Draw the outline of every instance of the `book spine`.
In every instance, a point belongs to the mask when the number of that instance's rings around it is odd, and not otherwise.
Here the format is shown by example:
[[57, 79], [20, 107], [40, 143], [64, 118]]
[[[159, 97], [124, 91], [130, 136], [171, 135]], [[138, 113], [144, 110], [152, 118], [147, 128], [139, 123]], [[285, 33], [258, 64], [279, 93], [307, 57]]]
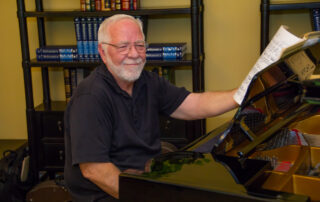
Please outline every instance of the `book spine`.
[[78, 54], [59, 54], [59, 60], [62, 62], [69, 62], [78, 61]]
[[110, 0], [111, 10], [116, 10], [116, 0]]
[[106, 11], [111, 11], [111, 4], [110, 0], [102, 0], [101, 5], [102, 3], [101, 10]]
[[162, 67], [162, 76], [170, 82], [170, 83], [175, 84], [175, 77], [174, 70], [172, 68], [166, 67]]
[[184, 54], [185, 53], [179, 52], [163, 52], [163, 60], [179, 60], [183, 58]]
[[123, 0], [115, 0], [115, 10], [121, 10], [121, 1]]
[[95, 0], [95, 10], [97, 11], [101, 11], [101, 2], [102, 4], [101, 0]]
[[148, 47], [146, 51], [148, 53], [159, 53], [163, 52], [163, 48], [161, 47]]
[[59, 49], [57, 48], [53, 49], [53, 48], [48, 49], [50, 48], [37, 48], [36, 50], [36, 54], [59, 54]]
[[320, 31], [320, 9], [318, 8], [314, 8], [316, 9], [312, 9], [312, 14], [311, 19], [313, 27], [313, 30], [316, 31]]
[[96, 11], [95, 4], [95, 0], [90, 0], [90, 11]]
[[91, 0], [85, 0], [85, 7], [86, 5], [85, 11], [91, 11]]
[[82, 11], [86, 11], [86, 0], [80, 0], [80, 10]]
[[70, 73], [68, 68], [64, 68], [63, 70], [64, 74], [64, 82], [65, 92], [66, 102], [69, 102], [71, 98], [71, 84]]
[[93, 50], [93, 55], [94, 57], [92, 58], [96, 61], [100, 60], [99, 59], [98, 44], [98, 35], [99, 23], [99, 19], [98, 17], [94, 17], [92, 22], [93, 26], [92, 27], [93, 31], [93, 35], [94, 39], [93, 40], [94, 42], [93, 47], [94, 45]]
[[70, 74], [71, 90], [71, 96], [74, 95], [77, 85], [77, 81], [76, 68], [70, 68]]
[[88, 61], [89, 59], [89, 52], [88, 35], [88, 30], [87, 21], [85, 17], [82, 17], [81, 20], [81, 29], [82, 33], [83, 49], [83, 58], [79, 58], [82, 59], [85, 61]]
[[184, 49], [182, 47], [172, 46], [164, 46], [163, 48], [163, 52], [180, 52]]
[[94, 57], [94, 37], [93, 22], [92, 23], [93, 19], [94, 18], [88, 17], [87, 20], [88, 37], [88, 56], [90, 61], [93, 61]]
[[83, 45], [82, 34], [80, 18], [79, 17], [75, 17], [77, 18], [74, 18], [75, 32], [76, 36], [77, 46], [79, 58], [79, 60], [82, 60], [84, 52], [83, 54]]
[[130, 0], [121, 0], [121, 9], [124, 10], [130, 10]]
[[133, 0], [133, 10], [136, 10], [140, 8], [140, 0]]
[[78, 61], [78, 54], [61, 54], [57, 53], [59, 54], [37, 54], [37, 60], [40, 61], [50, 61], [63, 62], [67, 62]]
[[146, 56], [147, 60], [178, 60], [183, 58], [184, 54], [185, 53], [179, 52], [164, 52], [162, 53], [146, 53]]

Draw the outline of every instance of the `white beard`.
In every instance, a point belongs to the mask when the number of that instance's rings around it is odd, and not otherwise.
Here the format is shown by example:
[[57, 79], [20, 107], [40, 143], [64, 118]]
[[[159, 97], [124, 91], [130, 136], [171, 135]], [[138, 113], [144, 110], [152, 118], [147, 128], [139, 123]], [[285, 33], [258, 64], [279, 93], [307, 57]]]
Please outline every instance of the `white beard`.
[[[113, 63], [108, 53], [106, 54], [107, 58], [106, 59], [107, 67], [110, 68], [113, 73], [120, 79], [127, 82], [133, 82], [137, 80], [140, 76], [145, 64], [145, 60], [143, 63], [142, 58], [134, 59], [136, 60], [129, 59], [125, 59], [120, 66], [119, 64], [118, 66]], [[126, 64], [139, 64], [135, 67], [126, 67]]]

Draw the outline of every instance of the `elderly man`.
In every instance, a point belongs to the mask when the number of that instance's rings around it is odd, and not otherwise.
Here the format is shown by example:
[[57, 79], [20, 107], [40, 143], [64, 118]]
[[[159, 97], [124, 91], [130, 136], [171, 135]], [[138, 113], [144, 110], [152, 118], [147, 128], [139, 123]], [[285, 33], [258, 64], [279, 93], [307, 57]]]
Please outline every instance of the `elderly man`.
[[65, 142], [66, 152], [65, 179], [75, 201], [106, 201], [118, 198], [119, 180], [119, 173], [128, 170], [143, 170], [148, 159], [160, 154], [160, 131], [158, 114], [160, 113], [177, 119], [192, 120], [215, 116], [230, 110], [237, 106], [232, 97], [235, 91], [219, 92], [191, 93], [184, 88], [179, 88], [172, 85], [164, 79], [153, 73], [143, 70], [146, 60], [146, 44], [141, 22], [128, 15], [114, 15], [103, 22], [100, 26], [98, 34], [99, 44], [98, 49], [104, 64], [98, 67], [80, 84], [68, 105], [65, 115]]

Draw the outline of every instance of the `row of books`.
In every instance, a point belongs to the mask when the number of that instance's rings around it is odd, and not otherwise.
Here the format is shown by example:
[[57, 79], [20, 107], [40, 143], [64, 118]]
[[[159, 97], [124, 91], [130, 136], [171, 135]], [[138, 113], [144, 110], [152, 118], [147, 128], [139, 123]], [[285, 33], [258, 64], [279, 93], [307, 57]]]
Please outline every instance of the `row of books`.
[[37, 48], [36, 51], [36, 56], [38, 61], [52, 61], [69, 62], [78, 61], [78, 50], [76, 46], [44, 46], [46, 47]]
[[148, 47], [146, 53], [147, 60], [181, 60], [184, 56], [186, 52], [187, 48], [187, 44], [184, 42], [182, 43], [150, 43]]
[[[36, 51], [37, 61], [53, 61], [64, 62], [87, 61], [100, 61], [99, 54], [96, 47], [97, 41], [91, 42], [93, 41], [87, 41], [84, 44], [82, 40], [81, 43], [83, 44], [79, 46], [79, 40], [78, 42], [78, 46], [48, 46], [37, 48]], [[147, 60], [181, 60], [186, 52], [186, 43], [151, 43], [147, 49], [146, 54]], [[82, 47], [86, 43], [86, 52]]]
[[71, 97], [75, 91], [75, 90], [79, 84], [85, 77], [89, 75], [90, 71], [88, 69], [80, 68], [64, 68], [64, 81], [65, 91], [66, 101], [69, 102], [71, 98]]
[[311, 20], [314, 32], [315, 31], [320, 31], [320, 8], [313, 8], [315, 9], [311, 9]]
[[80, 62], [81, 61], [99, 61], [100, 59], [98, 51], [98, 30], [100, 25], [103, 21], [106, 18], [102, 17], [75, 17], [74, 20], [76, 38], [79, 57]]
[[121, 10], [137, 10], [140, 6], [140, 1], [138, 0], [80, 0], [80, 10], [83, 11], [102, 11]]
[[157, 67], [153, 67], [152, 66], [151, 71], [157, 73], [159, 76], [164, 78], [170, 82], [170, 83], [175, 84], [175, 73], [174, 69], [167, 67], [155, 66]]

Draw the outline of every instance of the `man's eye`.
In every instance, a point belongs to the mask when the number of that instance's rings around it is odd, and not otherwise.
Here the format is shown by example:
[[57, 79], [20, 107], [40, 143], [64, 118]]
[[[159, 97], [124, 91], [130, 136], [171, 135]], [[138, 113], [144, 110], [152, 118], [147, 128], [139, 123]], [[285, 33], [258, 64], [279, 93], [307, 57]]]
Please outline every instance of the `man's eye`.
[[119, 49], [127, 49], [128, 47], [128, 45], [121, 45], [117, 47], [119, 47]]

